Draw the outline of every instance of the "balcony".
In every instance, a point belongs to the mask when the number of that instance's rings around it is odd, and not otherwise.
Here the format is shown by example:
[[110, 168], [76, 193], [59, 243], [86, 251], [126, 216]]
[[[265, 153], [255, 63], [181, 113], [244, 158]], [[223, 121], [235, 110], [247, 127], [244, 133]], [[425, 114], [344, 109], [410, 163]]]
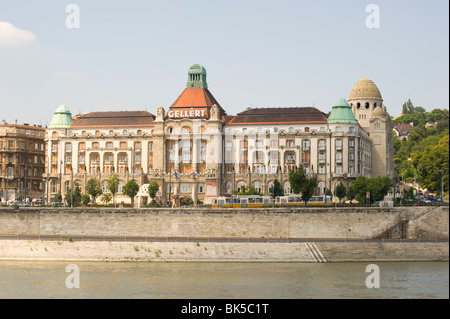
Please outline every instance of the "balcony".
[[336, 145], [335, 149], [339, 151], [340, 150], [342, 150], [342, 145]]
[[326, 145], [320, 145], [319, 143], [318, 148], [318, 150], [321, 151], [325, 151], [326, 149]]
[[310, 150], [310, 146], [308, 145], [303, 145], [303, 149], [302, 147], [303, 151], [309, 151]]
[[336, 163], [340, 163], [338, 164], [342, 163], [342, 158], [336, 158]]
[[110, 166], [114, 165], [114, 161], [110, 160], [105, 160], [104, 163], [104, 165]]
[[319, 158], [318, 161], [320, 164], [324, 164], [326, 161], [326, 159], [324, 158]]

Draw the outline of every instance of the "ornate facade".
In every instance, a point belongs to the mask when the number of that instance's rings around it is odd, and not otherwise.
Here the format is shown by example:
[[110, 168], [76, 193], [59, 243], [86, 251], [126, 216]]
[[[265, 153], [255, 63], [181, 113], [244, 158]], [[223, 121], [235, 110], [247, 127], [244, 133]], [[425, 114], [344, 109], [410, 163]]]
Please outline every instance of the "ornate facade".
[[[248, 109], [234, 116], [228, 115], [209, 90], [206, 80], [206, 71], [201, 65], [193, 65], [189, 70], [186, 88], [169, 108], [158, 107], [155, 115], [143, 111], [125, 112], [94, 112], [73, 117], [65, 106], [58, 108], [46, 133], [47, 149], [46, 176], [49, 182], [47, 198], [51, 198], [61, 188], [62, 193], [76, 183], [83, 189], [90, 178], [98, 179], [106, 192], [106, 180], [116, 173], [120, 179], [117, 202], [130, 202], [128, 198], [121, 195], [123, 185], [133, 177], [141, 186], [155, 179], [160, 185], [159, 199], [164, 203], [171, 199], [191, 198], [207, 203], [216, 196], [231, 196], [233, 190], [239, 190], [242, 186], [253, 187], [267, 195], [274, 179], [279, 179], [287, 194], [291, 192], [288, 178], [289, 172], [297, 166], [303, 166], [307, 173], [317, 175], [319, 181], [317, 193], [323, 194], [327, 188], [333, 190], [338, 183], [342, 182], [346, 185], [360, 175], [368, 176], [389, 175], [391, 152], [389, 147], [382, 147], [383, 141], [389, 144], [389, 118], [385, 110], [372, 112], [355, 108], [356, 103], [361, 103], [364, 95], [358, 96], [352, 93], [349, 99], [350, 105], [343, 99], [339, 99], [329, 115], [313, 107], [299, 107]], [[380, 99], [375, 102], [382, 106]], [[386, 160], [382, 158], [385, 150]]]
[[9, 201], [18, 201], [31, 202], [34, 198], [43, 198], [44, 187], [42, 177], [44, 173], [45, 163], [44, 158], [45, 141], [44, 143], [45, 129], [39, 126], [31, 126], [27, 124], [22, 125], [16, 124], [9, 124], [3, 121], [0, 127], [0, 204], [5, 204]]

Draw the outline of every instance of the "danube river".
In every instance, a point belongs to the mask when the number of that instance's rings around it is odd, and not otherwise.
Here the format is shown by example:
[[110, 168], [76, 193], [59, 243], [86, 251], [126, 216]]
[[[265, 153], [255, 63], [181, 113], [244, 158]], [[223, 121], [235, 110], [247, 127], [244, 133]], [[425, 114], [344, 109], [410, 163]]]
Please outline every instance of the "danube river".
[[[367, 289], [366, 278], [372, 274], [366, 271], [366, 266], [370, 263], [238, 263], [152, 262], [62, 262], [0, 261], [0, 298], [144, 298], [191, 299], [202, 298], [209, 299], [238, 298], [243, 299], [250, 298], [254, 299], [341, 298], [449, 298], [449, 262], [383, 262], [375, 263], [379, 269], [379, 288]], [[75, 283], [67, 278], [78, 274], [79, 288], [67, 288], [66, 281]], [[66, 267], [75, 263], [77, 271]]]

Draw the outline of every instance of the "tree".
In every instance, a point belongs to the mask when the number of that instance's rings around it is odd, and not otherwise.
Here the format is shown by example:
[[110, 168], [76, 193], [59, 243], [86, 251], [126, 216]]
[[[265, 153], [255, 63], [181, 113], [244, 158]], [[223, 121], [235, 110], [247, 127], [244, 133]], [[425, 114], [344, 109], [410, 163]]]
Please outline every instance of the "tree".
[[135, 180], [133, 179], [132, 179], [126, 183], [123, 187], [123, 194], [129, 197], [130, 197], [131, 201], [132, 207], [134, 207], [134, 198], [139, 191], [139, 186]]
[[[77, 207], [81, 205], [81, 190], [79, 186], [76, 186], [74, 191], [73, 192], [73, 198], [72, 195], [72, 190], [73, 189], [69, 188], [65, 195], [65, 201], [69, 207], [70, 206]], [[73, 204], [72, 201], [72, 197], [73, 199]]]
[[296, 169], [290, 172], [289, 175], [289, 180], [292, 190], [294, 194], [299, 194], [301, 191], [303, 186], [306, 182], [307, 179], [306, 174], [303, 167], [301, 165], [300, 167], [296, 167]]
[[110, 192], [112, 195], [114, 203], [114, 206], [116, 206], [115, 195], [117, 193], [119, 184], [119, 179], [117, 174], [116, 174], [111, 177], [111, 178], [107, 180], [107, 188]]
[[317, 179], [314, 175], [310, 177], [307, 177], [303, 167], [301, 166], [294, 170], [289, 173], [289, 180], [293, 193], [297, 194], [302, 193], [302, 199], [306, 204], [312, 196], [317, 186]]
[[155, 181], [151, 181], [148, 187], [148, 191], [149, 195], [152, 200], [153, 203], [154, 201], [156, 196], [158, 191], [159, 191], [159, 186], [157, 182]]
[[274, 198], [278, 196], [282, 196], [284, 195], [284, 191], [282, 187], [280, 182], [276, 179], [275, 179], [272, 187], [269, 188], [269, 191], [270, 195], [274, 197]]
[[372, 178], [368, 179], [367, 188], [367, 189], [370, 193], [371, 197], [371, 201], [382, 201], [389, 191], [392, 186], [393, 188], [393, 183], [389, 177], [383, 176], [384, 177], [380, 177]]
[[412, 114], [414, 111], [414, 106], [410, 99], [408, 99], [408, 101], [403, 104], [402, 109], [402, 113], [405, 114]]
[[100, 200], [101, 198], [101, 201], [105, 203], [107, 205], [111, 202], [112, 198], [112, 194], [110, 193], [104, 193], [103, 195], [102, 193]]
[[89, 195], [85, 194], [84, 193], [81, 197], [81, 201], [83, 205], [83, 206], [87, 206], [90, 202], [90, 198]]
[[368, 179], [364, 176], [360, 176], [355, 180], [353, 180], [350, 184], [350, 188], [349, 193], [356, 197], [360, 202], [364, 202], [366, 197], [366, 193], [368, 190], [368, 186], [367, 188], [368, 183]]
[[345, 186], [341, 182], [337, 187], [336, 185], [335, 192], [335, 196], [337, 196], [338, 197], [340, 202], [341, 202], [343, 198], [347, 195], [347, 190]]
[[102, 189], [101, 189], [99, 181], [96, 179], [93, 178], [88, 181], [86, 189], [88, 194], [93, 198], [94, 202], [97, 197], [98, 196], [102, 194]]
[[306, 205], [307, 203], [311, 198], [314, 194], [315, 190], [317, 186], [317, 179], [315, 175], [306, 178], [306, 181], [301, 189], [302, 199]]

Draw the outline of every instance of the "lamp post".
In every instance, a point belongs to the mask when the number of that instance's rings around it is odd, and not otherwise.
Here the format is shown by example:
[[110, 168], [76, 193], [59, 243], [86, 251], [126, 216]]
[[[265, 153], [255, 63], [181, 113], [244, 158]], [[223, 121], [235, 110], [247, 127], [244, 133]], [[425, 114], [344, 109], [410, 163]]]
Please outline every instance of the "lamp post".
[[234, 196], [235, 180], [235, 165], [233, 162], [232, 167], [233, 178], [232, 191], [232, 208], [234, 208]]
[[445, 171], [445, 173], [442, 169], [441, 174], [441, 195], [440, 193], [441, 197], [440, 195], [441, 199], [441, 204], [443, 204], [443, 199], [444, 187], [443, 180], [444, 174], [448, 172], [449, 171]]
[[61, 206], [62, 194], [62, 174], [61, 172], [63, 163], [64, 162], [60, 161], [59, 178], [59, 193], [58, 200], [59, 206]]

